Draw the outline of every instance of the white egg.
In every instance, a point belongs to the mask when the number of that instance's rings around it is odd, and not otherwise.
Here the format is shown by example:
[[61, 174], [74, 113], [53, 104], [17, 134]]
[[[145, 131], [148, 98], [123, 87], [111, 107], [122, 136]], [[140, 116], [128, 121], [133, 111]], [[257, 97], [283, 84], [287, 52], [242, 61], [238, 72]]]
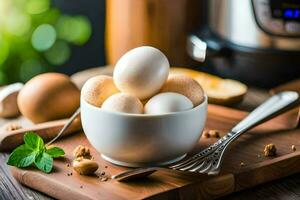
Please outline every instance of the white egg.
[[157, 93], [160, 89], [168, 77], [169, 71], [170, 66], [168, 60], [164, 54], [159, 50], [153, 47], [147, 46], [143, 46], [131, 50], [122, 56], [117, 63], [114, 70], [113, 77], [116, 87], [121, 91], [125, 93], [131, 94], [137, 97], [142, 100], [150, 97]]
[[147, 114], [162, 114], [174, 112], [178, 112], [188, 110], [193, 108], [193, 104], [192, 101], [185, 96], [177, 93], [169, 92], [165, 92], [167, 93], [161, 93], [156, 95], [149, 100], [146, 104], [144, 108], [144, 113]]
[[113, 111], [118, 112], [129, 113], [138, 114], [142, 114], [143, 112], [143, 105], [140, 100], [136, 97], [132, 95], [123, 93], [117, 93], [107, 98], [103, 103], [101, 108], [105, 110]]

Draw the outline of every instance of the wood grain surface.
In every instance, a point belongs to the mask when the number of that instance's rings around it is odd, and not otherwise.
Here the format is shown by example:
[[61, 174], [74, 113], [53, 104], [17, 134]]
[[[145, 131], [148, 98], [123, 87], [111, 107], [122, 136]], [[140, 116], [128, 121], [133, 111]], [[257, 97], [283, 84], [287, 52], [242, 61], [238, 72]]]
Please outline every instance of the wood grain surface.
[[[220, 199], [229, 199], [236, 200], [241, 199], [245, 200], [260, 199], [270, 199], [274, 200], [289, 199], [300, 199], [300, 173], [298, 173], [287, 177], [273, 181], [250, 188], [252, 189], [245, 190], [231, 194]], [[8, 157], [8, 153], [0, 153], [0, 199], [10, 200], [21, 199], [28, 199], [47, 200], [52, 198], [41, 193], [37, 191], [30, 189], [25, 186], [18, 183], [11, 175], [6, 164], [5, 164]], [[268, 91], [262, 89], [254, 88], [250, 88], [244, 100], [241, 104], [234, 106], [236, 108], [249, 111], [253, 109], [262, 102], [269, 96]], [[103, 71], [107, 71], [107, 69], [98, 67], [74, 75], [75, 82], [78, 81], [79, 87], [86, 80], [88, 76], [92, 76], [97, 74], [101, 74]], [[20, 122], [20, 119], [24, 125], [29, 125], [28, 121], [21, 118], [14, 119], [0, 119], [0, 126], [9, 123]], [[190, 186], [186, 186], [185, 192], [177, 193], [184, 195], [194, 189], [194, 188]], [[190, 196], [190, 199], [197, 199], [197, 196]]]
[[[112, 175], [127, 169], [105, 162], [89, 143], [83, 133], [70, 135], [57, 141], [55, 145], [62, 147], [66, 153], [65, 159], [56, 160], [54, 170], [51, 174], [46, 174], [36, 170], [23, 170], [12, 167], [12, 171], [15, 178], [22, 183], [37, 190], [47, 194], [58, 199], [74, 199], [78, 198], [83, 200], [98, 199], [102, 198], [107, 199], [159, 199], [170, 198], [189, 199], [190, 195], [198, 199], [213, 199], [263, 183], [290, 175], [295, 173], [300, 172], [300, 151], [294, 152], [290, 146], [294, 145], [300, 150], [300, 129], [286, 130], [284, 126], [275, 119], [254, 129], [241, 137], [229, 147], [225, 154], [220, 175], [216, 176], [210, 176], [203, 174], [184, 172], [180, 172], [172, 170], [160, 170], [146, 179], [128, 183], [121, 183], [110, 179], [105, 182], [101, 182], [99, 178], [95, 176], [88, 177], [79, 175], [67, 165], [71, 163], [72, 157], [72, 153], [77, 145], [82, 144], [90, 147], [93, 156], [100, 166], [98, 173], [103, 170], [106, 174], [108, 178]], [[206, 126], [208, 130], [215, 129], [221, 132], [221, 136], [225, 134], [239, 121], [248, 113], [232, 109], [213, 105], [209, 105], [208, 112], [208, 120]], [[217, 141], [217, 138], [208, 138], [202, 137], [190, 156]], [[277, 148], [277, 156], [273, 157], [267, 157], [263, 156], [263, 151], [265, 144], [274, 143]], [[72, 172], [72, 176], [67, 175]], [[242, 161], [245, 165], [241, 166]]]

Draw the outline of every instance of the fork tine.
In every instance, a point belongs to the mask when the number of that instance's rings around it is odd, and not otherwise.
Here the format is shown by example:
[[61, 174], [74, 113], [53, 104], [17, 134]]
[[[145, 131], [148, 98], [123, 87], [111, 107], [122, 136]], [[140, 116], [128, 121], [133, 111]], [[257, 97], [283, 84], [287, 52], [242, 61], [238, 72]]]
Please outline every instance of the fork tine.
[[206, 161], [204, 160], [202, 163], [189, 170], [191, 172], [195, 172], [199, 169], [203, 167], [205, 165]]
[[[222, 156], [221, 158], [213, 160], [212, 164], [213, 163], [213, 164], [209, 171], [207, 173], [210, 175], [215, 175], [219, 173], [220, 171], [220, 165], [222, 162]], [[215, 165], [214, 163], [215, 161], [216, 163]]]
[[[204, 159], [208, 156], [205, 153], [206, 149], [197, 154], [193, 156], [188, 159], [174, 165], [169, 167], [169, 168], [176, 169], [180, 169], [184, 167], [192, 164], [199, 161], [199, 160]], [[211, 151], [208, 155], [209, 155], [215, 151]]]
[[200, 162], [201, 161], [197, 162], [194, 162], [189, 165], [184, 166], [179, 168], [176, 168], [176, 170], [187, 171], [195, 166], [197, 166]]
[[176, 164], [178, 165], [174, 167], [174, 165], [172, 168], [172, 166], [169, 168], [176, 169], [181, 169], [194, 164], [195, 163], [200, 163], [201, 161], [202, 160], [207, 158], [204, 156], [199, 156], [199, 157], [192, 160], [190, 160], [187, 162], [179, 164]]
[[199, 170], [197, 171], [201, 173], [205, 173], [211, 169], [212, 164], [213, 163], [209, 162], [206, 168]]
[[213, 143], [215, 144], [207, 148], [202, 150], [202, 151], [191, 157], [186, 160], [180, 162], [176, 164], [169, 167], [170, 168], [177, 169], [185, 165], [197, 160], [204, 158], [213, 152], [214, 152], [213, 147], [213, 146], [217, 146], [218, 142], [215, 142], [217, 143]]
[[212, 159], [212, 156], [210, 156], [206, 157], [204, 160], [203, 158], [203, 163], [201, 165], [197, 166], [190, 170], [190, 171], [194, 171], [194, 172], [198, 171], [198, 172], [202, 170], [207, 168], [207, 166], [212, 165], [211, 163]]
[[169, 166], [169, 168], [174, 169], [178, 169], [200, 159], [202, 159], [206, 157], [215, 151], [220, 144], [222, 144], [222, 137], [220, 140], [216, 142], [212, 145], [204, 149], [200, 152], [193, 156], [174, 165]]
[[178, 169], [185, 166], [190, 163], [197, 158], [201, 156], [195, 155], [191, 157], [186, 160], [184, 160], [174, 165], [168, 167], [174, 169]]
[[198, 160], [191, 160], [188, 162], [184, 162], [186, 163], [179, 164], [175, 166], [174, 166], [169, 167], [176, 170], [184, 168], [191, 165], [195, 163], [197, 163]]
[[208, 175], [218, 175], [220, 171], [219, 169], [215, 169], [217, 170], [212, 170], [208, 171]]

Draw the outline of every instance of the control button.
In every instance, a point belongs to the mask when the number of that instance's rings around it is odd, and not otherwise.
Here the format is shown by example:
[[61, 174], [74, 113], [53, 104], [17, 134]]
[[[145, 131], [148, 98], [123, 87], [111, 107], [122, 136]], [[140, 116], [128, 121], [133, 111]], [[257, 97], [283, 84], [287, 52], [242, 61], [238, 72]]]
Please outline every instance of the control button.
[[300, 24], [296, 22], [288, 22], [285, 24], [285, 28], [286, 32], [294, 34], [300, 34]]

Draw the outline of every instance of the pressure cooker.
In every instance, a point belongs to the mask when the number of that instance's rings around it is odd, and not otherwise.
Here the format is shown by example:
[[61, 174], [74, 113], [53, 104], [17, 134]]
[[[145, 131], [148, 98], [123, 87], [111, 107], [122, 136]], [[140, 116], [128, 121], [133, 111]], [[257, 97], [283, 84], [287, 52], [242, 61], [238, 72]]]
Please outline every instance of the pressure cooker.
[[296, 78], [300, 78], [300, 0], [207, 0], [208, 12], [208, 16], [207, 25], [201, 28], [200, 30], [189, 35], [187, 41], [187, 50], [190, 56], [198, 61], [203, 61], [204, 55], [206, 54], [205, 66], [211, 68], [213, 72], [223, 77], [236, 79], [252, 85], [263, 87], [271, 87]]

